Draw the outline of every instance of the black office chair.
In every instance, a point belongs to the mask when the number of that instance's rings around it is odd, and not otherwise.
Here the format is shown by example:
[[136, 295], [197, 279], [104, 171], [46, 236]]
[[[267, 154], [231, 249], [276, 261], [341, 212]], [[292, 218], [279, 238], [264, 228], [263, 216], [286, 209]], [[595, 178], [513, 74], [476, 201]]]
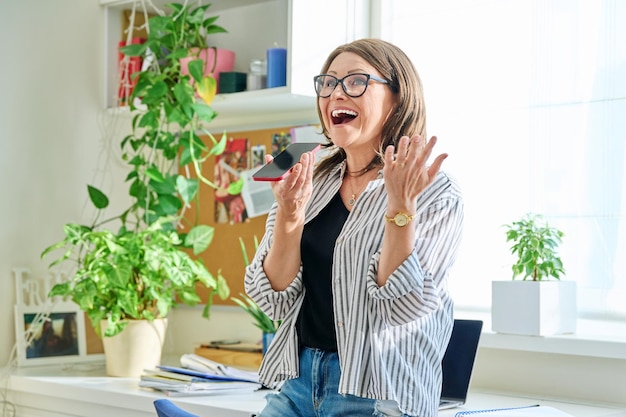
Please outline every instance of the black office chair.
[[159, 399], [154, 401], [154, 404], [158, 417], [200, 417], [196, 415], [188, 412], [179, 407], [171, 401], [167, 399]]

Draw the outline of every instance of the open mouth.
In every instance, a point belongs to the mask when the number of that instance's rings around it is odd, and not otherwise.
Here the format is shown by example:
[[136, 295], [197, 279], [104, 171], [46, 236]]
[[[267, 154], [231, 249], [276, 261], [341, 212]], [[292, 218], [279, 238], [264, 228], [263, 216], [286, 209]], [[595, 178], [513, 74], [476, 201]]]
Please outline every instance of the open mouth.
[[331, 120], [334, 125], [339, 125], [343, 124], [348, 123], [353, 120], [358, 116], [358, 113], [352, 110], [344, 109], [336, 109], [331, 112]]

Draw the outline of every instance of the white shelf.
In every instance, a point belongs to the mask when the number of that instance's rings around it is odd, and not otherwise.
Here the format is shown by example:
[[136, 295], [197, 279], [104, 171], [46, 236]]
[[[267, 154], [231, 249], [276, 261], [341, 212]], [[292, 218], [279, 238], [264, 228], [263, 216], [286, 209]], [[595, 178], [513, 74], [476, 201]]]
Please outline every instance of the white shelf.
[[[252, 126], [309, 123], [317, 121], [312, 77], [317, 74], [328, 54], [338, 45], [369, 35], [369, 0], [319, 0], [313, 3], [297, 0], [213, 0], [206, 14], [220, 16], [216, 23], [226, 28], [229, 33], [212, 35], [207, 42], [214, 46], [234, 50], [236, 54], [234, 71], [247, 72], [250, 60], [265, 59], [266, 49], [276, 45], [287, 48], [287, 85], [283, 87], [220, 95], [216, 97], [211, 107], [220, 114], [211, 124], [211, 128], [232, 130]], [[122, 36], [122, 11], [130, 9], [136, 0], [100, 0], [100, 4], [105, 8], [105, 108], [111, 109], [116, 104], [117, 90], [117, 77], [118, 43]], [[319, 21], [334, 30], [319, 31]], [[154, 2], [159, 8], [167, 1], [159, 0]]]
[[[212, 0], [210, 10], [217, 11], [237, 7], [242, 7], [260, 3], [266, 1], [271, 1], [269, 0]], [[100, 5], [110, 7], [121, 7], [119, 8], [127, 7], [132, 4], [135, 0], [100, 0]], [[171, 2], [170, 0], [153, 0], [152, 2], [158, 7], [164, 7], [164, 5]]]
[[255, 91], [217, 95], [211, 106], [219, 115], [211, 123], [211, 129], [243, 130], [255, 126], [275, 126], [289, 124], [304, 124], [315, 123], [318, 119], [315, 104], [315, 97], [292, 94], [287, 87], [275, 88]]
[[496, 333], [491, 330], [491, 318], [489, 312], [465, 310], [458, 307], [454, 315], [458, 318], [468, 318], [484, 320], [483, 329], [480, 343], [481, 347], [496, 349], [511, 350], [556, 354], [560, 354], [613, 359], [626, 359], [626, 323], [616, 320], [604, 320], [578, 319], [576, 333], [570, 334], [543, 336], [531, 336]]
[[[209, 131], [218, 132], [222, 130], [233, 131], [241, 131], [287, 125], [305, 125], [319, 122], [315, 106], [315, 97], [291, 94], [286, 87], [276, 88], [245, 92], [217, 95], [210, 107], [219, 114], [209, 125]], [[113, 107], [108, 109], [108, 113], [112, 115], [131, 117], [131, 113], [128, 107]]]

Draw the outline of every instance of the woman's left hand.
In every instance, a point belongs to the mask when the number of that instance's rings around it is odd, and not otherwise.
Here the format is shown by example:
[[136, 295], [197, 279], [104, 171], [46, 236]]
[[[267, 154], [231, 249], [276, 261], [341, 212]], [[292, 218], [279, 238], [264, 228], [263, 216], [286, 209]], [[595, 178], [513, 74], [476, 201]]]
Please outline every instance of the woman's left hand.
[[388, 213], [394, 213], [400, 211], [415, 214], [417, 197], [433, 182], [443, 162], [447, 158], [447, 154], [439, 154], [430, 166], [426, 165], [438, 138], [433, 136], [427, 143], [421, 136], [417, 135], [411, 138], [404, 136], [398, 141], [397, 152], [393, 145], [388, 146], [385, 152], [383, 174], [388, 197]]

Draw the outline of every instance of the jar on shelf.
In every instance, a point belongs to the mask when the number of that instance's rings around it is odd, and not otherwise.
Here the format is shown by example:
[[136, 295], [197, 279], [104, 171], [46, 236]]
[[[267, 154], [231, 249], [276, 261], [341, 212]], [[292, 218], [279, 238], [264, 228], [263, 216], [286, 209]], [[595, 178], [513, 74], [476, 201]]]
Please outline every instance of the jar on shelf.
[[262, 60], [251, 60], [250, 62], [249, 71], [247, 79], [247, 90], [256, 90], [266, 88], [266, 80], [267, 68], [266, 61]]

